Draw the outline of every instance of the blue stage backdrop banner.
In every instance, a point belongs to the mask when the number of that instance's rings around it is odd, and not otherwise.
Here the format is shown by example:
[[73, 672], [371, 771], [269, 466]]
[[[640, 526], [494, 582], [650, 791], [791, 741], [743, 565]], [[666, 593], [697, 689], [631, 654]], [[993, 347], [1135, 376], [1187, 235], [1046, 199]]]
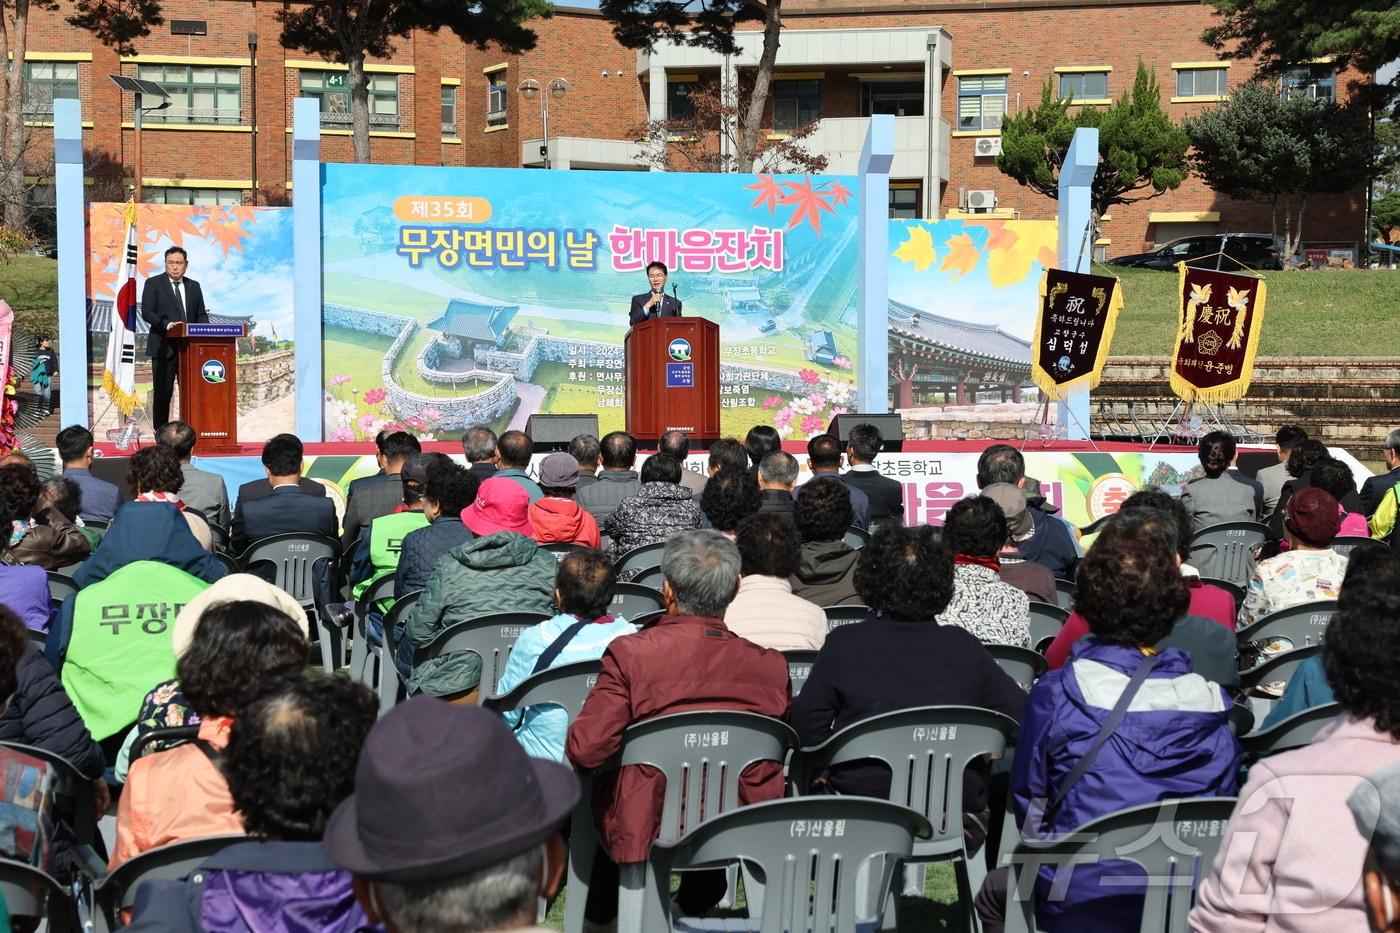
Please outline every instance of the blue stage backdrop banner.
[[624, 427], [623, 345], [631, 296], [649, 291], [644, 267], [657, 260], [672, 270], [665, 291], [683, 301], [685, 315], [707, 317], [721, 326], [722, 430], [740, 436], [755, 424], [771, 423], [792, 440], [817, 434], [854, 399], [855, 322], [858, 311], [856, 182], [851, 177], [561, 171], [326, 164], [323, 193], [325, 436], [330, 442], [371, 438], [385, 426], [400, 426], [422, 437], [454, 437], [471, 424], [521, 428], [532, 413], [598, 413], [601, 433]]

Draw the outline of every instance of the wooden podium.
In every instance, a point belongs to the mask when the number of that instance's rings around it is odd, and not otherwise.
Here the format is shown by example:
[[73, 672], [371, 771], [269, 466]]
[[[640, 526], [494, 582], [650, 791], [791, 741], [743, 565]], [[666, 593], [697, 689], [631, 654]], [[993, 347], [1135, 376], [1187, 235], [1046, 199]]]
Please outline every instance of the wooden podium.
[[241, 324], [184, 323], [172, 325], [164, 336], [174, 344], [178, 357], [179, 417], [193, 427], [196, 433], [196, 449], [203, 454], [242, 452], [238, 440], [237, 413], [237, 340], [246, 335], [246, 326]]
[[650, 319], [632, 327], [625, 340], [626, 362], [626, 430], [633, 436], [653, 444], [667, 430], [682, 430], [697, 441], [712, 441], [720, 438], [720, 350], [718, 325], [701, 317], [666, 317]]

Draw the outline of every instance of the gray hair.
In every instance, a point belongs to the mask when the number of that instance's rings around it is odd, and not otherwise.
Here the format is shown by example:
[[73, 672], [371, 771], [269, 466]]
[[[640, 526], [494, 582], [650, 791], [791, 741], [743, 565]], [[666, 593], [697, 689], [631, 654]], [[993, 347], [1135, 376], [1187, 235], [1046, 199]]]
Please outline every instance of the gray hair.
[[546, 856], [543, 844], [505, 861], [462, 876], [423, 882], [392, 882], [376, 880], [372, 882], [377, 903], [386, 920], [390, 920], [397, 929], [414, 933], [477, 933], [501, 929], [536, 906]]
[[482, 425], [471, 426], [464, 434], [462, 442], [465, 456], [469, 462], [476, 462], [488, 460], [496, 453], [497, 436], [491, 429]]
[[1400, 455], [1400, 428], [1391, 431], [1387, 437], [1386, 443], [1386, 447]]
[[705, 529], [686, 532], [669, 539], [664, 550], [661, 567], [664, 578], [670, 585], [681, 614], [708, 617], [722, 617], [734, 595], [740, 574], [741, 558], [734, 543], [718, 531]]
[[591, 434], [586, 433], [575, 436], [571, 441], [567, 452], [582, 466], [592, 466], [596, 471], [601, 451], [599, 439]]
[[764, 456], [759, 465], [758, 470], [759, 479], [764, 482], [790, 488], [795, 484], [800, 469], [797, 460], [791, 455], [781, 451], [773, 451]]

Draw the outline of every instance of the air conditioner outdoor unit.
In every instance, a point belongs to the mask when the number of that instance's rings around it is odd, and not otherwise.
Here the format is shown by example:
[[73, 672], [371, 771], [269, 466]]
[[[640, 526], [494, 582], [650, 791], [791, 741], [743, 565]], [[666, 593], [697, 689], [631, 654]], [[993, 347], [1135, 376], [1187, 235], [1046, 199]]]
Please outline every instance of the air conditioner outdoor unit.
[[997, 198], [994, 190], [986, 189], [970, 190], [967, 194], [967, 208], [974, 211], [989, 210], [996, 208]]
[[975, 155], [978, 157], [988, 157], [997, 156], [1002, 153], [1002, 139], [999, 137], [985, 137], [976, 140], [975, 149]]

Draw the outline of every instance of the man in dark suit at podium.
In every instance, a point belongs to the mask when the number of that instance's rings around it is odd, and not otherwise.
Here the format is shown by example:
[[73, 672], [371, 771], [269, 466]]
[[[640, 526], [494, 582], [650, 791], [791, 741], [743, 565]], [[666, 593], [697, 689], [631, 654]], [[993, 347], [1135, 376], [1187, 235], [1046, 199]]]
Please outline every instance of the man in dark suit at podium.
[[180, 246], [171, 246], [164, 254], [166, 272], [148, 279], [144, 286], [141, 299], [141, 315], [150, 327], [147, 345], [147, 355], [152, 360], [153, 376], [151, 411], [153, 427], [157, 429], [169, 421], [170, 405], [178, 369], [178, 358], [175, 346], [163, 336], [173, 323], [208, 323], [208, 318], [199, 284], [185, 276], [188, 264], [187, 254]]
[[658, 261], [654, 261], [647, 266], [647, 275], [651, 287], [649, 292], [632, 296], [629, 317], [630, 325], [634, 326], [648, 319], [656, 317], [682, 317], [682, 302], [675, 297], [666, 295], [664, 289], [668, 274], [667, 266]]

